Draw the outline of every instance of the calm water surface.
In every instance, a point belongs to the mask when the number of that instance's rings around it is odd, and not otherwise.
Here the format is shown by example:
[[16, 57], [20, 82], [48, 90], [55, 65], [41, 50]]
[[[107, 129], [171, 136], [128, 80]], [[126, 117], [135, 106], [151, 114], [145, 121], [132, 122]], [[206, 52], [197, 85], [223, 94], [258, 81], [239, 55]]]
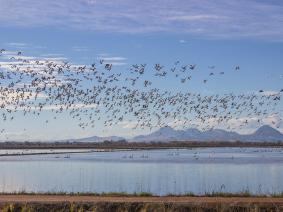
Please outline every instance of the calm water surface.
[[[125, 192], [129, 193], [140, 192], [150, 192], [158, 195], [195, 193], [200, 194], [215, 192], [238, 192], [247, 191], [257, 194], [264, 194], [281, 193], [283, 190], [283, 148], [274, 149], [270, 148], [198, 148], [178, 150], [174, 149], [168, 150], [130, 151], [97, 152], [71, 153], [40, 155], [0, 156], [0, 192], [17, 192], [21, 191], [32, 192], [94, 192], [98, 193], [107, 192]], [[13, 153], [12, 150], [0, 150], [6, 154]], [[50, 150], [45, 151], [50, 153]]]

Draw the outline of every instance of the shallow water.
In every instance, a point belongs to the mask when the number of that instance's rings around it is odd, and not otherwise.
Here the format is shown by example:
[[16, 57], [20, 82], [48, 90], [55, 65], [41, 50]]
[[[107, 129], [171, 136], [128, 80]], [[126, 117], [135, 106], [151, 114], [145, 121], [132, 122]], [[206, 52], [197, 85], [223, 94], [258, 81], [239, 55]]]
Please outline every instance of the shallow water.
[[91, 150], [81, 149], [8, 149], [10, 150], [4, 149], [0, 149], [0, 154], [1, 156], [6, 155], [11, 155], [16, 154], [20, 155], [29, 154], [38, 154], [47, 153], [45, 154], [53, 153], [70, 152], [88, 152]]
[[42, 155], [34, 155], [4, 156], [0, 157], [0, 192], [17, 192], [21, 191], [32, 192], [94, 192], [98, 193], [107, 192], [125, 192], [129, 193], [140, 192], [149, 192], [160, 195], [173, 194], [183, 194], [190, 193], [201, 194], [215, 192], [230, 192], [234, 193], [246, 191], [256, 194], [264, 194], [281, 193], [283, 190], [283, 148], [195, 148], [197, 149], [130, 151], [97, 152], [79, 153], [69, 153]]

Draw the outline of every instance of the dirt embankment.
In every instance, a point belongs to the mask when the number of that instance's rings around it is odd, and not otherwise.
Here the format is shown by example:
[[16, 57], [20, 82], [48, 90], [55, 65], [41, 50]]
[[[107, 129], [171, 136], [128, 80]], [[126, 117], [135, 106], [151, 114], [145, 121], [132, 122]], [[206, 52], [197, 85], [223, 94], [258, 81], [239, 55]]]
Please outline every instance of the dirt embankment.
[[211, 147], [260, 147], [267, 148], [265, 147], [282, 148], [283, 146], [283, 142], [239, 142], [241, 141], [231, 142], [227, 141], [227, 142], [212, 141], [208, 142], [202, 141], [182, 141], [160, 142], [138, 142], [116, 141], [92, 142], [13, 142], [0, 142], [0, 149], [92, 149], [115, 150], [123, 149], [124, 150], [128, 149], [133, 150], [161, 149], [182, 148], [188, 148]]
[[0, 195], [0, 211], [49, 211], [110, 211], [108, 212], [117, 211], [184, 211], [244, 211], [283, 211], [283, 198], [272, 198], [250, 197], [103, 197], [89, 196], [45, 195]]

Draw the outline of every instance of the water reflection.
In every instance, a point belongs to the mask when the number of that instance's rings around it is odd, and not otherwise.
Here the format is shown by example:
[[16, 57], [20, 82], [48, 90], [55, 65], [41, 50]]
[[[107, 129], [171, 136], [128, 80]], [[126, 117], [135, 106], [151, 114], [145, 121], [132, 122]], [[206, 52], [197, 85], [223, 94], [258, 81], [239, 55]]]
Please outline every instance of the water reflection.
[[66, 158], [66, 154], [52, 155], [38, 155], [18, 156], [0, 157], [0, 191], [5, 192], [25, 191], [30, 192], [95, 192], [99, 193], [106, 192], [125, 192], [129, 193], [140, 192], [149, 192], [160, 195], [173, 194], [183, 194], [192, 192], [197, 194], [201, 194], [215, 192], [241, 192], [247, 190], [253, 193], [263, 194], [279, 193], [283, 191], [283, 153], [282, 149], [242, 148], [219, 148], [217, 149], [208, 148], [204, 149], [180, 150], [125, 151], [109, 152], [98, 152], [71, 154]]

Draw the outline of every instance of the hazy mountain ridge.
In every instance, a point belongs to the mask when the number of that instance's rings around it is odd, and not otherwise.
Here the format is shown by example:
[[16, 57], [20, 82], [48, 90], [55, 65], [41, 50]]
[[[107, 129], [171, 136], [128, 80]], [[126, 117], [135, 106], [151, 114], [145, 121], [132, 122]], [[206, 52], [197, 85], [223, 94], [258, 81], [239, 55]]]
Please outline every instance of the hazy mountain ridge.
[[93, 136], [84, 138], [76, 139], [68, 139], [68, 141], [73, 142], [96, 142], [111, 141], [116, 141], [125, 140], [125, 138], [116, 136], [101, 137], [97, 136]]
[[75, 142], [94, 142], [113, 141], [117, 141], [126, 140], [130, 142], [159, 142], [182, 141], [228, 141], [259, 142], [274, 142], [283, 141], [283, 134], [277, 130], [267, 125], [264, 125], [256, 130], [254, 133], [245, 135], [236, 132], [228, 131], [220, 129], [216, 129], [205, 131], [201, 131], [195, 128], [191, 128], [184, 130], [176, 130], [168, 126], [160, 129], [152, 133], [145, 135], [140, 135], [130, 139], [126, 139], [122, 137], [115, 136], [103, 137], [94, 136], [85, 138], [77, 139], [72, 139], [68, 141]]
[[256, 130], [253, 134], [244, 135], [237, 133], [219, 129], [215, 129], [206, 131], [200, 131], [196, 129], [192, 128], [185, 130], [175, 130], [170, 127], [165, 127], [158, 130], [157, 131], [147, 135], [137, 136], [130, 140], [135, 141], [142, 141], [146, 142], [155, 141], [159, 141], [168, 142], [173, 140], [176, 141], [254, 141], [261, 142], [267, 141], [272, 142], [283, 141], [283, 134], [277, 130], [267, 125], [264, 125]]

